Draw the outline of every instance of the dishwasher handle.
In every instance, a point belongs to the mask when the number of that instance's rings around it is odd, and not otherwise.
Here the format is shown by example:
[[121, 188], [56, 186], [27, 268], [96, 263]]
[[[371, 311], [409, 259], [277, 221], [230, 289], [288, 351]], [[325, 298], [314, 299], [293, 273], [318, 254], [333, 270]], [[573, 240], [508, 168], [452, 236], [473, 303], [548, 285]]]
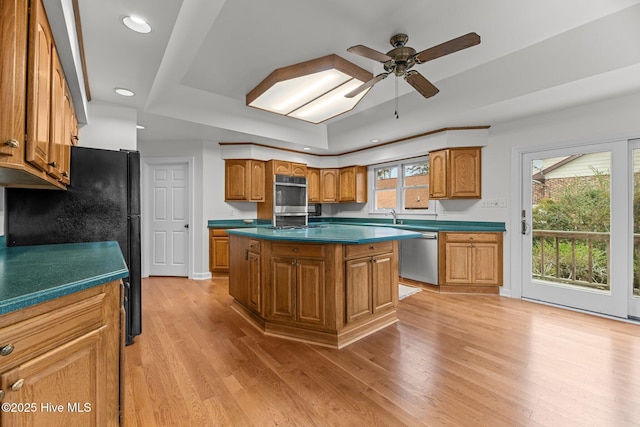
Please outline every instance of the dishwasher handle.
[[439, 237], [438, 236], [437, 233], [422, 233], [422, 236], [418, 238], [420, 239], [435, 240]]

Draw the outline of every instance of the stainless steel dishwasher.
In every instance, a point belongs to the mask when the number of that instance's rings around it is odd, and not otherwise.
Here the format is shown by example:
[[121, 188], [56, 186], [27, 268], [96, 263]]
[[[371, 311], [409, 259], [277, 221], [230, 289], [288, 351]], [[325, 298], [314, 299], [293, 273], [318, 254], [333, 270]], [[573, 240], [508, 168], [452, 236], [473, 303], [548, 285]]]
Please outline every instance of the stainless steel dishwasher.
[[438, 232], [423, 232], [421, 237], [412, 239], [400, 240], [400, 276], [406, 278], [434, 285], [438, 284]]

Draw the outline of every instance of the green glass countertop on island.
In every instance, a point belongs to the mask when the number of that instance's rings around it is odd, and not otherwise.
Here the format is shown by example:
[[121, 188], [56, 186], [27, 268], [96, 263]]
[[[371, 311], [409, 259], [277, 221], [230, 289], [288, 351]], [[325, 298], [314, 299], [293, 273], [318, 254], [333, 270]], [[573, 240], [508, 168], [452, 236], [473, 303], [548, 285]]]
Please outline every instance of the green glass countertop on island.
[[228, 234], [233, 234], [274, 241], [302, 242], [309, 243], [344, 244], [359, 244], [416, 238], [422, 236], [418, 232], [403, 230], [391, 227], [362, 226], [358, 225], [329, 224], [321, 224], [323, 225], [312, 226], [308, 228], [292, 229], [276, 229], [268, 227], [261, 227], [234, 229], [227, 230]]
[[94, 242], [90, 243], [81, 243], [12, 247], [0, 246], [0, 314], [4, 314], [109, 282], [127, 277], [129, 273], [121, 251], [117, 242]]

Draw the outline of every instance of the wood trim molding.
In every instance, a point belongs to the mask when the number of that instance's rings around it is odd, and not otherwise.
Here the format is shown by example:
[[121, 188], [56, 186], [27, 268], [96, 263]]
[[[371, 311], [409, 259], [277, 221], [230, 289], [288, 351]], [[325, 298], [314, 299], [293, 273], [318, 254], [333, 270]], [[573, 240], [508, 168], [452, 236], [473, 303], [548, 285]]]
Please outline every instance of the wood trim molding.
[[434, 134], [450, 131], [465, 130], [481, 130], [491, 128], [487, 125], [482, 126], [450, 127], [442, 128], [418, 134], [400, 138], [370, 146], [338, 153], [323, 154], [291, 149], [272, 146], [265, 144], [250, 142], [219, 142], [219, 146], [244, 146], [249, 145], [274, 149], [277, 150], [321, 157], [336, 157], [348, 154], [352, 154], [397, 143]]
[[356, 78], [361, 81], [366, 82], [374, 76], [369, 72], [335, 54], [331, 54], [326, 56], [284, 67], [275, 70], [246, 95], [246, 105], [248, 105], [270, 88], [277, 83], [299, 77], [331, 69], [335, 69]]
[[82, 29], [78, 0], [73, 0], [73, 7], [75, 23], [81, 61], [85, 90], [86, 92], [87, 102], [92, 100], [91, 94], [88, 75], [86, 63], [86, 59], [83, 40]]

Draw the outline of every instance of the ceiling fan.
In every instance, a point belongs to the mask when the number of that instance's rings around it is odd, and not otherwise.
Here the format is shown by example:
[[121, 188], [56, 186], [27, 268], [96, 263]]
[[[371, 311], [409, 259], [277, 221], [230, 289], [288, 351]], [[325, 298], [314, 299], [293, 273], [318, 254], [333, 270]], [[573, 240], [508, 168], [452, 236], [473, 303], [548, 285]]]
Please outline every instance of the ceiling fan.
[[346, 98], [351, 98], [374, 85], [392, 73], [398, 77], [402, 77], [417, 91], [426, 98], [436, 95], [439, 91], [433, 84], [417, 71], [410, 69], [416, 64], [421, 64], [432, 60], [476, 45], [480, 43], [480, 36], [472, 32], [419, 52], [406, 45], [409, 37], [405, 34], [397, 34], [391, 37], [390, 43], [394, 48], [385, 54], [363, 45], [356, 45], [351, 47], [346, 51], [383, 63], [386, 72], [379, 74], [345, 95]]

